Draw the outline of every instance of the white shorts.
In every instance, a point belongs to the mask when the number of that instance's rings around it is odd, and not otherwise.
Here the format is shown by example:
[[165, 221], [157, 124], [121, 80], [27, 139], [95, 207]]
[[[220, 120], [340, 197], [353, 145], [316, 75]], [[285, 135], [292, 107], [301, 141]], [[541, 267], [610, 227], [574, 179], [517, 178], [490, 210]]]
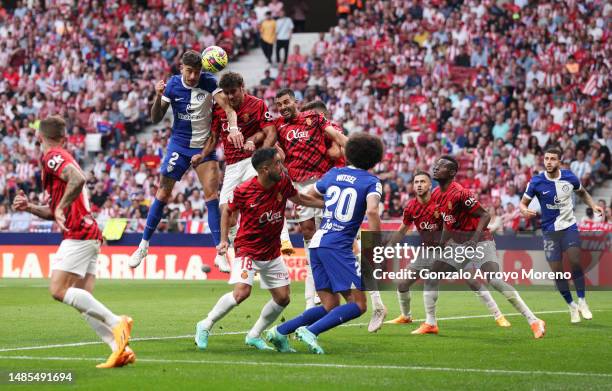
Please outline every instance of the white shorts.
[[222, 188], [220, 192], [219, 201], [220, 204], [227, 204], [233, 192], [237, 186], [257, 175], [256, 171], [252, 165], [251, 158], [247, 158], [236, 163], [227, 165], [225, 169]]
[[252, 286], [256, 272], [260, 275], [260, 287], [263, 289], [271, 289], [286, 286], [290, 284], [289, 273], [281, 255], [273, 260], [265, 261], [257, 261], [244, 257], [238, 257], [233, 259], [229, 284], [243, 283]]
[[[322, 209], [300, 206], [302, 205], [297, 205], [296, 208], [298, 216], [297, 222], [301, 222], [309, 220], [315, 218], [320, 221], [322, 217]], [[310, 188], [317, 182], [317, 179], [312, 179], [302, 182], [298, 182], [294, 183], [294, 187], [301, 193], [307, 193]]]
[[55, 257], [52, 262], [51, 270], [60, 270], [76, 274], [84, 278], [86, 274], [96, 274], [98, 255], [100, 251], [100, 241], [96, 240], [84, 240], [64, 239], [61, 243]]
[[485, 263], [490, 262], [498, 263], [497, 259], [496, 246], [494, 240], [485, 240], [477, 243], [475, 250], [474, 248], [475, 255], [469, 258], [464, 256], [458, 255], [463, 253], [456, 250], [464, 245], [451, 242], [448, 246], [453, 248], [455, 256], [452, 258], [442, 258], [440, 260], [456, 268], [457, 270], [462, 269], [471, 268], [480, 269]]

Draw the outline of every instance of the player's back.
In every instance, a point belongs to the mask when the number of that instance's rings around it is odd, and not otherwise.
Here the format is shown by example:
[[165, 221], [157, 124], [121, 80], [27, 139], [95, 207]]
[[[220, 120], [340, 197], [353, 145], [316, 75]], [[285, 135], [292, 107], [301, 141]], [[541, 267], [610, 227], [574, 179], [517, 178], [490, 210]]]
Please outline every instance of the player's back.
[[[67, 165], [72, 164], [76, 169], [81, 170], [78, 164], [70, 154], [64, 149], [60, 147], [49, 148], [42, 158], [43, 171], [42, 180], [44, 189], [50, 196], [49, 204], [52, 211], [55, 211], [66, 190], [67, 183], [61, 177], [63, 171]], [[89, 197], [86, 186], [83, 186], [82, 193], [64, 211], [66, 219], [65, 225], [68, 231], [64, 233], [64, 238], [82, 240], [90, 240], [92, 239], [101, 240], [101, 234], [96, 222], [91, 214], [89, 203]]]
[[349, 166], [350, 167], [334, 168], [322, 177], [315, 185], [316, 190], [324, 196], [325, 209], [320, 227], [311, 240], [310, 247], [323, 247], [343, 249], [352, 249], [352, 244], [363, 221], [367, 208], [367, 197], [372, 194], [382, 195], [382, 185], [377, 177], [364, 170]]
[[162, 99], [171, 104], [173, 112], [174, 120], [172, 131], [171, 142], [185, 148], [202, 148], [210, 133], [212, 115], [213, 99], [213, 93], [217, 88], [217, 84], [216, 80], [212, 74], [203, 71], [196, 87], [190, 87], [185, 84], [181, 75], [175, 75], [170, 78], [164, 91]]

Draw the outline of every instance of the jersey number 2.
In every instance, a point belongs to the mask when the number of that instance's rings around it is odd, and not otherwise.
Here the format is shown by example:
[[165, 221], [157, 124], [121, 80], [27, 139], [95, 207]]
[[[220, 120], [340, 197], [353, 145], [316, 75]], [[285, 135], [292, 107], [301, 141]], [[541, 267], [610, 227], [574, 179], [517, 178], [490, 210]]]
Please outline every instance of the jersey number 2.
[[334, 213], [334, 218], [340, 222], [348, 222], [352, 220], [357, 200], [357, 191], [353, 188], [349, 188], [341, 189], [337, 186], [332, 186], [328, 188], [327, 193], [330, 197], [325, 203], [326, 207], [326, 215], [331, 215], [331, 209], [335, 204]]

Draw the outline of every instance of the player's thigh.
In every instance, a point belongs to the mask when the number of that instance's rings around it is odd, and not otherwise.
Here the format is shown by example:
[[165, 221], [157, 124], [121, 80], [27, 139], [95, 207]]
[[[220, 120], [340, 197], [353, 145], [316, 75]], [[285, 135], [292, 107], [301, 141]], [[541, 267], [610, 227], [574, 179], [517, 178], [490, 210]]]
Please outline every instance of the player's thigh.
[[[315, 220], [314, 218], [310, 218], [310, 219], [299, 221], [300, 228], [305, 240], [310, 240], [316, 231], [316, 227]], [[312, 208], [307, 208], [310, 209], [314, 209]]]
[[309, 250], [310, 254], [310, 261], [309, 266], [311, 270], [313, 279], [317, 292], [324, 290], [331, 290], [332, 287], [330, 279], [328, 275], [328, 270], [326, 270], [325, 265], [323, 261], [320, 257], [319, 248], [314, 248]]
[[561, 246], [563, 253], [567, 258], [571, 265], [574, 267], [580, 266], [580, 239], [578, 231], [573, 229], [568, 229], [564, 231], [563, 238], [561, 241]]
[[203, 188], [205, 198], [207, 200], [216, 198], [219, 186], [219, 182], [220, 178], [219, 173], [219, 163], [215, 160], [209, 160], [197, 166], [195, 169], [200, 182]]
[[49, 289], [50, 294], [57, 300], [62, 301], [64, 297], [66, 291], [71, 287], [75, 286], [76, 283], [83, 278], [83, 277], [78, 274], [62, 270], [57, 269], [52, 271], [50, 280]]
[[252, 166], [249, 158], [244, 160], [233, 164], [227, 165], [224, 173], [223, 182], [220, 193], [219, 198], [219, 203], [222, 205], [228, 203], [236, 187], [242, 183], [249, 178], [245, 179], [245, 173], [243, 172], [246, 168], [245, 161], [248, 160], [248, 166]]
[[341, 292], [356, 289], [363, 290], [363, 286], [361, 276], [360, 266], [355, 256], [352, 252], [350, 248], [344, 249], [318, 248], [317, 252], [327, 272], [327, 275], [331, 284], [331, 290], [334, 292]]
[[[297, 206], [296, 209], [298, 217], [297, 220], [300, 224], [302, 226], [302, 230], [304, 230], [304, 226], [300, 223], [313, 219], [318, 219], [322, 217], [322, 209], [301, 206]], [[303, 182], [298, 182], [294, 183], [295, 188], [301, 193], [307, 193], [311, 187], [315, 184], [316, 180], [310, 180]], [[313, 234], [316, 227], [315, 221], [313, 220], [312, 222], [312, 226]]]
[[548, 262], [549, 266], [551, 270], [552, 271], [557, 273], [558, 272], [563, 272], [564, 270], [563, 265], [561, 261], [554, 261], [552, 262]]
[[51, 268], [53, 271], [58, 270], [78, 275], [81, 278], [85, 278], [86, 274], [96, 274], [97, 259], [100, 249], [100, 242], [96, 240], [80, 240], [64, 239], [60, 245], [55, 257], [52, 261]]
[[547, 262], [559, 262], [562, 260], [563, 250], [563, 246], [562, 242], [564, 238], [564, 234], [563, 231], [558, 231], [554, 232], [543, 232], [543, 240], [544, 252]]
[[247, 257], [235, 257], [232, 261], [230, 278], [228, 283], [232, 285], [239, 284], [246, 284], [252, 287], [253, 283], [255, 274], [254, 261]]
[[74, 287], [78, 288], [83, 289], [91, 293], [93, 293], [94, 288], [95, 284], [95, 274], [89, 273], [87, 273], [84, 278], [80, 279], [75, 283]]
[[260, 279], [260, 285], [262, 289], [271, 289], [284, 287], [290, 284], [289, 272], [281, 255], [275, 259], [263, 261], [254, 261], [254, 267], [256, 271], [258, 271]]
[[160, 173], [162, 177], [166, 177], [173, 180], [175, 182], [180, 181], [185, 173], [191, 167], [191, 157], [197, 152], [194, 150], [183, 149], [177, 146], [170, 144], [160, 167]]

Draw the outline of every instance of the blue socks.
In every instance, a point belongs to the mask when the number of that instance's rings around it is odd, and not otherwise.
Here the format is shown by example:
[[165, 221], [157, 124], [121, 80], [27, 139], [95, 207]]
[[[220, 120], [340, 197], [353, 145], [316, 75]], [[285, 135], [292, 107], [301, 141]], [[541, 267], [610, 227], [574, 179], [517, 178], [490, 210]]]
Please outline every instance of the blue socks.
[[325, 316], [327, 312], [323, 306], [315, 306], [305, 311], [297, 317], [287, 321], [278, 326], [277, 325], [277, 330], [280, 334], [287, 335], [294, 332], [298, 328], [302, 326], [307, 326], [312, 324], [320, 319]]
[[156, 229], [161, 219], [163, 212], [163, 210], [166, 205], [167, 204], [155, 198], [148, 212], [146, 224], [143, 235], [143, 240], [149, 241], [151, 237]]
[[316, 335], [326, 331], [339, 325], [347, 322], [358, 317], [362, 314], [361, 310], [357, 304], [352, 302], [337, 307], [333, 309], [323, 317], [307, 328], [311, 332]]
[[576, 268], [572, 270], [572, 279], [574, 283], [576, 290], [578, 298], [585, 298], [585, 285], [584, 274], [582, 268]]
[[205, 202], [208, 213], [207, 212], [209, 226], [214, 242], [216, 247], [220, 242], [220, 218], [219, 199], [213, 199]]
[[561, 278], [559, 279], [555, 279], [555, 283], [557, 288], [562, 296], [564, 298], [568, 305], [572, 303], [573, 301], [572, 295], [570, 291], [568, 280], [564, 279], [565, 278]]

